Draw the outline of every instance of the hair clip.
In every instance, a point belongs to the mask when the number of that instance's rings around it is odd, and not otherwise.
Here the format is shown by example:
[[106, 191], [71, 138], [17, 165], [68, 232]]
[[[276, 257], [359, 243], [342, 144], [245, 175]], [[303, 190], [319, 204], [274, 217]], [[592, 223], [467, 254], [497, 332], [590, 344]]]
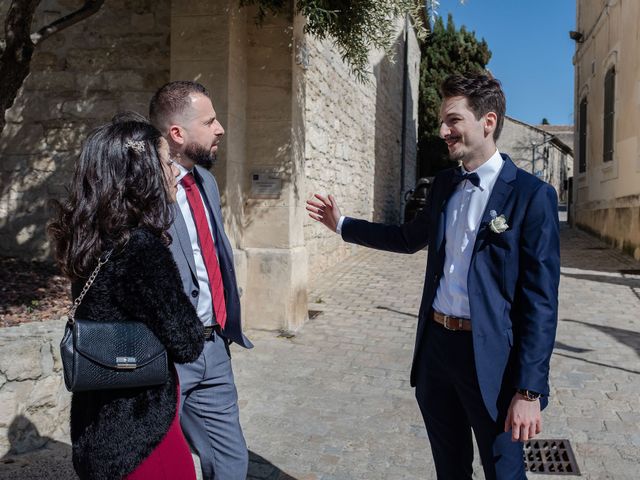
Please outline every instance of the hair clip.
[[140, 140], [127, 140], [125, 143], [125, 148], [129, 149], [129, 148], [133, 150], [138, 153], [142, 153], [146, 151], [145, 145], [144, 141]]

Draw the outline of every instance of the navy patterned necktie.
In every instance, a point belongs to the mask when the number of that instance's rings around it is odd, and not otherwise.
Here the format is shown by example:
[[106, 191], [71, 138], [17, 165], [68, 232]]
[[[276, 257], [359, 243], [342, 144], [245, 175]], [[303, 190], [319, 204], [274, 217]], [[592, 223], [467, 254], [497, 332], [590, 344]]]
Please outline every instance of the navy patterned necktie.
[[467, 180], [477, 187], [480, 187], [480, 178], [476, 172], [470, 173], [464, 173], [462, 168], [457, 168], [454, 172], [452, 179], [452, 183], [454, 187], [463, 181]]

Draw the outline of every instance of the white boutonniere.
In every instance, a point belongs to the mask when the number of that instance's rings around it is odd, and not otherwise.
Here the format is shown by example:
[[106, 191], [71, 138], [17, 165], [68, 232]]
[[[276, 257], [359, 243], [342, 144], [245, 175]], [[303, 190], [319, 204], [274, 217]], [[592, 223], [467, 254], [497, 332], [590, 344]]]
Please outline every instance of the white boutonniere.
[[492, 219], [489, 224], [492, 231], [499, 234], [507, 230], [509, 226], [506, 219], [504, 215], [497, 215], [497, 212], [495, 210], [491, 210], [490, 213]]

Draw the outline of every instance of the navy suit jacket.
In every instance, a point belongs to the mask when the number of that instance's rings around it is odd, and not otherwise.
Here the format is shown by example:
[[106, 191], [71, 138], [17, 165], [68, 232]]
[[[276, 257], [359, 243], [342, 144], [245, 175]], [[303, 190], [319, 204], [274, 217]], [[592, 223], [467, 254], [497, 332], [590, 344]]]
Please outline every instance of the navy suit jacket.
[[[227, 316], [224, 332], [226, 338], [246, 348], [252, 348], [252, 344], [244, 335], [242, 331], [240, 302], [236, 279], [233, 255], [232, 249], [224, 230], [218, 187], [214, 177], [209, 171], [197, 165], [193, 171], [200, 188], [204, 203], [208, 210], [212, 223], [215, 244], [219, 262], [225, 293]], [[169, 246], [179, 270], [185, 292], [196, 309], [199, 293], [199, 288], [193, 252], [186, 225], [179, 207], [176, 202], [173, 206], [174, 221], [169, 230], [173, 241]]]
[[[558, 293], [560, 270], [559, 245], [559, 227], [556, 192], [550, 185], [516, 167], [508, 156], [502, 155], [504, 164], [493, 189], [479, 227], [467, 278], [475, 359], [479, 385], [485, 405], [494, 419], [498, 417], [498, 398], [512, 397], [516, 388], [528, 389], [543, 394], [542, 407], [547, 405], [549, 363], [554, 343], [557, 323]], [[400, 225], [385, 225], [349, 218], [343, 221], [342, 236], [344, 240], [373, 248], [402, 253], [413, 253], [428, 245], [428, 259], [411, 374], [411, 385], [415, 387], [416, 371], [428, 365], [417, 365], [418, 353], [424, 342], [425, 329], [443, 270], [445, 258], [445, 219], [447, 202], [453, 192], [452, 177], [455, 169], [448, 169], [438, 174], [434, 180], [425, 209], [411, 222]], [[494, 233], [489, 226], [492, 210], [506, 217], [509, 228], [502, 233]]]

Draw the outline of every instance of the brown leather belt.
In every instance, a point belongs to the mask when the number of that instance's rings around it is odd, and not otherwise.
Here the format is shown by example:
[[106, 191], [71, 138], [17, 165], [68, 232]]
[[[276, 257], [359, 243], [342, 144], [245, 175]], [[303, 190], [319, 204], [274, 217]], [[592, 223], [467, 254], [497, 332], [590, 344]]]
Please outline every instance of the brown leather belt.
[[434, 310], [432, 312], [432, 320], [441, 325], [448, 330], [457, 331], [471, 331], [472, 329], [471, 320], [447, 315], [438, 312]]
[[207, 340], [211, 338], [214, 331], [219, 335], [221, 334], [221, 329], [219, 325], [215, 324], [216, 325], [204, 326], [204, 336], [205, 340]]

